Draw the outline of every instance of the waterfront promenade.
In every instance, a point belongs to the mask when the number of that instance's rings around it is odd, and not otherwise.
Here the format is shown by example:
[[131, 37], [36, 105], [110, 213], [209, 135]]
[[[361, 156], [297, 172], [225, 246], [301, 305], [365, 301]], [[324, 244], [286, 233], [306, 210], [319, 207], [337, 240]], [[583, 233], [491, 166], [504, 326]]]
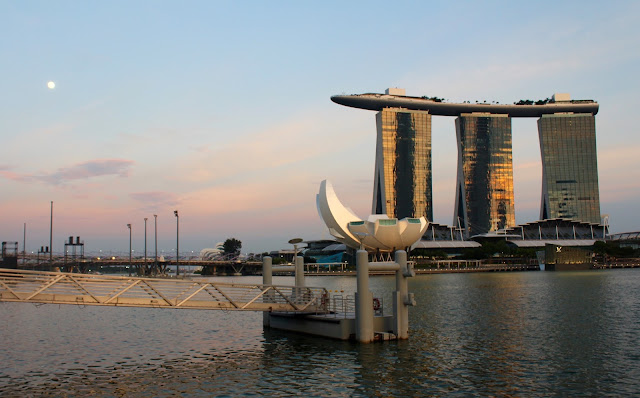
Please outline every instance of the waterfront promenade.
[[[417, 265], [414, 262], [414, 270], [416, 274], [431, 274], [454, 273], [487, 272], [535, 271], [539, 270], [539, 265], [535, 264], [496, 264], [486, 263], [476, 260], [471, 261], [444, 261], [436, 263]], [[333, 264], [329, 265], [319, 264], [305, 264], [305, 274], [312, 276], [328, 276], [335, 275], [356, 276], [356, 269], [349, 269], [343, 264]], [[383, 271], [370, 271], [370, 275], [390, 275], [394, 273]]]
[[[464, 273], [479, 272], [497, 272], [536, 271], [540, 269], [537, 262], [523, 259], [509, 260], [433, 260], [414, 262], [414, 269], [417, 274]], [[21, 269], [31, 269], [48, 270], [73, 266], [77, 269], [80, 265], [85, 272], [100, 272], [104, 273], [115, 272], [128, 272], [128, 266], [132, 266], [132, 272], [143, 266], [150, 267], [154, 264], [153, 258], [142, 259], [134, 258], [130, 263], [128, 258], [122, 257], [104, 258], [100, 259], [90, 258], [72, 261], [61, 256], [55, 256], [52, 263], [32, 256], [27, 256], [26, 261], [20, 255], [17, 266]], [[193, 275], [193, 270], [201, 268], [205, 270], [205, 274], [214, 276], [235, 275], [262, 275], [262, 261], [218, 261], [191, 259], [180, 259], [178, 263], [182, 274]], [[321, 276], [342, 275], [348, 276], [355, 275], [355, 267], [344, 263], [334, 263], [326, 264], [306, 263], [305, 268], [305, 274]], [[593, 269], [640, 268], [640, 258], [617, 259], [609, 258], [605, 260], [600, 259], [594, 263]], [[157, 263], [163, 268], [168, 270], [175, 275], [176, 262], [174, 258]], [[382, 271], [371, 273], [383, 275], [392, 273]], [[286, 271], [280, 274], [289, 275]]]

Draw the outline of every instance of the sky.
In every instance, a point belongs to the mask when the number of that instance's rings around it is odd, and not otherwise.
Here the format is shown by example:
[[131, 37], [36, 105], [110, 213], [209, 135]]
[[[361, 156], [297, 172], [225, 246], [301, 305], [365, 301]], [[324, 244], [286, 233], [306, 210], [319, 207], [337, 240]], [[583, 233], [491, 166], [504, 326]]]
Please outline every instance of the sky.
[[[382, 92], [389, 87], [403, 87], [410, 96], [436, 96], [455, 102], [482, 100], [512, 103], [521, 99], [544, 99], [556, 93], [570, 93], [573, 99], [595, 99], [601, 106], [596, 118], [601, 213], [608, 214], [612, 232], [640, 231], [640, 141], [638, 126], [640, 51], [640, 2], [552, 1], [527, 2], [407, 1], [308, 1], [115, 1], [103, 2], [6, 0], [0, 5], [0, 241], [18, 241], [22, 251], [25, 228], [27, 252], [48, 245], [51, 207], [53, 201], [53, 250], [61, 253], [67, 236], [81, 236], [87, 252], [128, 252], [130, 223], [134, 254], [144, 251], [146, 216], [148, 252], [153, 251], [157, 229], [158, 252], [172, 252], [179, 231], [180, 252], [197, 252], [232, 237], [242, 241], [242, 253], [292, 248], [287, 240], [298, 237], [310, 240], [331, 238], [316, 210], [315, 199], [321, 180], [330, 179], [341, 201], [364, 219], [371, 213], [375, 147], [375, 112], [344, 107], [330, 101], [331, 95]], [[539, 215], [542, 176], [536, 119], [512, 119], [516, 223], [535, 222]], [[454, 117], [433, 117], [432, 128], [434, 222], [452, 224], [457, 160]], [[179, 225], [173, 211], [179, 210]]]

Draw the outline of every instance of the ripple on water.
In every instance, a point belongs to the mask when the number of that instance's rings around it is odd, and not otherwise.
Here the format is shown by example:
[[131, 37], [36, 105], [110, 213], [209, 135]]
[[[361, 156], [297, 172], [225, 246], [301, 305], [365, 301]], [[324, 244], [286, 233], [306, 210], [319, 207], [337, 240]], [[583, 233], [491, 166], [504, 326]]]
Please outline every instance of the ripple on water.
[[[377, 396], [463, 396], [630, 395], [640, 390], [640, 347], [640, 271], [591, 272], [587, 273], [520, 273], [428, 276], [413, 278], [410, 287], [420, 305], [410, 310], [411, 338], [407, 341], [365, 345], [262, 330], [262, 314], [242, 312], [188, 311], [123, 308], [36, 306], [10, 303], [0, 304], [0, 319], [4, 320], [0, 342], [0, 396], [236, 396], [240, 395]], [[354, 278], [333, 278], [317, 279], [341, 290], [353, 290]], [[372, 290], [384, 291], [385, 284], [393, 288], [393, 278], [372, 278]]]

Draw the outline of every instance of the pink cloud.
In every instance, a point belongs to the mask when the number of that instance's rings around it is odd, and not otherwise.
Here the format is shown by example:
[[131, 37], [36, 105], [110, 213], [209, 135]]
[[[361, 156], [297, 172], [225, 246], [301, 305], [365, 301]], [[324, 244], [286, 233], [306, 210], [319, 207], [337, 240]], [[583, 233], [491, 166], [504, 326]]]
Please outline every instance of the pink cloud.
[[0, 165], [0, 176], [1, 176], [9, 180], [18, 181], [22, 181], [26, 179], [25, 177], [18, 174], [12, 171], [11, 172], [11, 167], [7, 165]]
[[57, 169], [57, 171], [48, 175], [35, 177], [38, 179], [56, 185], [72, 180], [86, 179], [99, 176], [112, 175], [116, 175], [122, 177], [127, 177], [134, 162], [130, 160], [116, 159], [97, 159], [75, 165], [70, 167]]
[[152, 191], [150, 192], [143, 192], [131, 193], [130, 197], [135, 200], [143, 203], [144, 207], [148, 209], [163, 208], [161, 207], [175, 206], [178, 201], [177, 195], [171, 192], [161, 191]]
[[87, 179], [100, 176], [116, 175], [122, 177], [127, 177], [134, 162], [130, 160], [118, 159], [98, 159], [80, 163], [69, 167], [59, 168], [56, 172], [41, 174], [20, 174], [10, 171], [8, 166], [0, 166], [0, 175], [8, 179], [16, 181], [39, 181], [54, 185], [62, 185], [74, 180], [78, 180]]

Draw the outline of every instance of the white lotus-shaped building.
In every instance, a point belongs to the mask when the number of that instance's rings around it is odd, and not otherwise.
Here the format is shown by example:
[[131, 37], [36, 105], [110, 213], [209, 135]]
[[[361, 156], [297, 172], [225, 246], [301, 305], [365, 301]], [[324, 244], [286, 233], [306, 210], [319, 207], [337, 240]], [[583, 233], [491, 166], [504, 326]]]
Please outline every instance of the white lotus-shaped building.
[[321, 184], [317, 199], [317, 206], [319, 214], [327, 226], [332, 236], [349, 247], [356, 248], [362, 248], [368, 251], [390, 252], [411, 247], [421, 238], [428, 226], [428, 222], [424, 217], [416, 218], [405, 218], [400, 220], [380, 214], [370, 215], [367, 220], [363, 220], [354, 214], [352, 210], [344, 206], [337, 197], [330, 182], [324, 179]]

